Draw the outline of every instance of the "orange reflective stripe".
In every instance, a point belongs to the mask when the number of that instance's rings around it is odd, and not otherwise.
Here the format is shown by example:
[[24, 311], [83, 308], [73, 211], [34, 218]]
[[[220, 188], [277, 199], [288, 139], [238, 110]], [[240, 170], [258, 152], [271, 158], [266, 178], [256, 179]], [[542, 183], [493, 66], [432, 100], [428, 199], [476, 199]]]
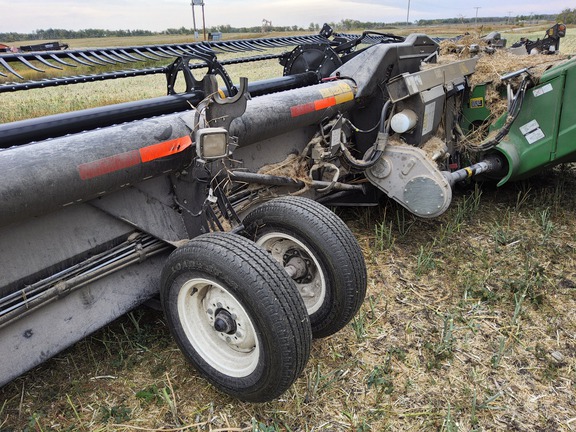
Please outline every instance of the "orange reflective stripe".
[[290, 111], [291, 117], [296, 117], [314, 112], [319, 111], [347, 102], [354, 100], [354, 93], [351, 87], [346, 83], [338, 83], [338, 84], [325, 88], [319, 90], [319, 92], [323, 97], [323, 98], [299, 105], [291, 106]]
[[315, 101], [315, 110], [321, 110], [335, 105], [336, 101], [334, 97], [329, 97], [319, 100]]
[[314, 112], [315, 108], [315, 106], [314, 102], [310, 102], [310, 103], [299, 105], [293, 106], [290, 108], [291, 112], [291, 117], [295, 117], [306, 114], [312, 112]]
[[132, 150], [127, 152], [114, 155], [79, 165], [77, 168], [81, 179], [86, 180], [101, 176], [147, 162], [155, 160], [181, 152], [188, 148], [192, 145], [192, 140], [190, 136], [184, 136], [172, 140], [159, 143], [144, 147], [138, 150]]
[[88, 180], [92, 178], [98, 177], [140, 164], [140, 156], [137, 150], [133, 150], [131, 151], [111, 156], [94, 161], [82, 164], [77, 167], [81, 180]]
[[191, 136], [185, 136], [146, 147], [139, 149], [141, 160], [143, 162], [147, 162], [178, 153], [189, 147], [192, 143]]

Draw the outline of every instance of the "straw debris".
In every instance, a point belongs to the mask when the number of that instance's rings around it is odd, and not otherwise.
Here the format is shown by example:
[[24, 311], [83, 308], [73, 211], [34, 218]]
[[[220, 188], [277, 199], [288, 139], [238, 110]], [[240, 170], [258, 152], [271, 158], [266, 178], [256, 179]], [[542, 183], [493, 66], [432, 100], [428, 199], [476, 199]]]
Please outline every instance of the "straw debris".
[[[492, 111], [491, 119], [496, 119], [506, 112], [507, 108], [505, 93], [506, 84], [502, 82], [501, 77], [509, 73], [528, 68], [531, 75], [536, 83], [544, 72], [551, 67], [561, 63], [570, 57], [562, 54], [550, 55], [541, 54], [529, 55], [516, 55], [505, 49], [497, 49], [491, 54], [482, 50], [489, 45], [482, 39], [471, 35], [467, 35], [457, 41], [451, 40], [445, 40], [440, 43], [440, 54], [437, 64], [445, 64], [460, 60], [470, 57], [470, 45], [479, 45], [478, 61], [474, 73], [467, 78], [472, 88], [478, 85], [486, 85], [486, 104]], [[513, 86], [518, 85], [522, 78], [514, 78], [511, 82]], [[433, 67], [437, 65], [430, 64], [424, 67]]]

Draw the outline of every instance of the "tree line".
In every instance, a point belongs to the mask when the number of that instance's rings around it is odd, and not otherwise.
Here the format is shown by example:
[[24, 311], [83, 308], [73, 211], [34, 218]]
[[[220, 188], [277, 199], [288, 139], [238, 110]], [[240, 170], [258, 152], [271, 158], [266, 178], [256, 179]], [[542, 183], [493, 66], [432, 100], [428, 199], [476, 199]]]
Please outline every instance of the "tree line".
[[146, 30], [114, 30], [92, 29], [75, 30], [55, 29], [49, 28], [51, 29], [37, 30], [31, 33], [18, 33], [14, 32], [6, 33], [0, 33], [0, 41], [7, 42], [12, 42], [22, 40], [50, 40], [71, 39], [92, 38], [115, 37], [142, 36], [156, 35], [158, 33]]
[[566, 24], [576, 24], [576, 8], [572, 9], [566, 8], [559, 14], [557, 19], [562, 22]]
[[[475, 17], [471, 18], [462, 16], [451, 18], [428, 20], [418, 20], [410, 23], [402, 22], [365, 22], [349, 19], [344, 19], [339, 22], [332, 22], [328, 23], [335, 31], [370, 30], [392, 28], [409, 25], [427, 26], [432, 25], [440, 25], [464, 23], [513, 23], [521, 25], [526, 22], [535, 21], [546, 21], [555, 20], [570, 24], [576, 23], [576, 9], [567, 8], [557, 15], [518, 15], [514, 17]], [[191, 28], [181, 27], [179, 28], [171, 28], [158, 32], [140, 29], [134, 30], [115, 30], [93, 29], [74, 30], [54, 29], [37, 30], [31, 33], [20, 33], [14, 32], [0, 33], [0, 42], [13, 42], [23, 40], [54, 40], [92, 38], [140, 36], [150, 36], [166, 34], [171, 35], [185, 35], [194, 33]], [[242, 27], [235, 27], [227, 24], [207, 28], [207, 32], [238, 33], [259, 33], [263, 30], [262, 26]], [[322, 26], [318, 23], [312, 23], [306, 28], [295, 25], [291, 26], [266, 26], [264, 31], [271, 32], [305, 31], [318, 32]]]
[[562, 21], [560, 18], [561, 14], [557, 15], [551, 14], [533, 14], [529, 15], [521, 15], [501, 17], [502, 16], [492, 17], [466, 17], [462, 15], [453, 18], [424, 20], [417, 20], [416, 23], [419, 26], [443, 25], [450, 24], [471, 24], [475, 23], [490, 24], [508, 24], [521, 25], [532, 22], [543, 21], [549, 21], [558, 20]]

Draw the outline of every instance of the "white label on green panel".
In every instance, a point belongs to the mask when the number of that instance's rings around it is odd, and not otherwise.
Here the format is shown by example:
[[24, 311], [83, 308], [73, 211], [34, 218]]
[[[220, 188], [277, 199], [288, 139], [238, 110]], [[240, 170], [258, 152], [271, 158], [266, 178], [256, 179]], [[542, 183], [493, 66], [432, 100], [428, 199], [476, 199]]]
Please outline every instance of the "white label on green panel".
[[545, 137], [543, 131], [539, 128], [524, 136], [530, 145], [541, 139]]
[[525, 135], [538, 128], [539, 128], [539, 125], [537, 121], [535, 120], [533, 120], [525, 124], [519, 128], [521, 133], [524, 135]]
[[553, 88], [551, 84], [549, 83], [545, 85], [544, 85], [541, 87], [534, 89], [533, 92], [534, 97], [537, 97], [549, 92], [553, 90]]

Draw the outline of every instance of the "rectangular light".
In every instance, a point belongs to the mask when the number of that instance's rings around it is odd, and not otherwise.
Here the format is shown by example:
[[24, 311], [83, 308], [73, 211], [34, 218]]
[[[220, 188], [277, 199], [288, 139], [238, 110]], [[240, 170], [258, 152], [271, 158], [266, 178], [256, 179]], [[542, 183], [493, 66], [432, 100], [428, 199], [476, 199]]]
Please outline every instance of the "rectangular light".
[[196, 151], [199, 158], [206, 160], [211, 160], [221, 158], [228, 156], [228, 132], [225, 128], [218, 127], [212, 128], [203, 128], [196, 131], [195, 136]]

